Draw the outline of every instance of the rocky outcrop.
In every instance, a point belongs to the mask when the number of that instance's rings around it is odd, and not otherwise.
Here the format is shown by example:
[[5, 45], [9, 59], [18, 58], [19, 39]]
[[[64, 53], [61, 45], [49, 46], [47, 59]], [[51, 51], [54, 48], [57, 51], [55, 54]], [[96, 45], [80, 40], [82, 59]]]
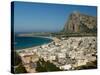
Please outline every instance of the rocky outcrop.
[[87, 15], [79, 13], [80, 12], [73, 12], [69, 17], [69, 18], [64, 27], [63, 32], [74, 33], [81, 33], [86, 32], [87, 33], [92, 32], [96, 32], [97, 30], [97, 18], [92, 16]]

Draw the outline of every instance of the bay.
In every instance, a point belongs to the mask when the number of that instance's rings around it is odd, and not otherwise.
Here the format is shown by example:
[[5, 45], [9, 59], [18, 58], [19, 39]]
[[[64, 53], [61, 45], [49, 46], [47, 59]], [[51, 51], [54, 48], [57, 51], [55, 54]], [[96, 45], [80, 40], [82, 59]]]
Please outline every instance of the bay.
[[14, 46], [15, 50], [21, 49], [28, 48], [41, 45], [44, 44], [46, 44], [52, 42], [52, 39], [43, 37], [31, 37], [19, 36], [15, 36]]

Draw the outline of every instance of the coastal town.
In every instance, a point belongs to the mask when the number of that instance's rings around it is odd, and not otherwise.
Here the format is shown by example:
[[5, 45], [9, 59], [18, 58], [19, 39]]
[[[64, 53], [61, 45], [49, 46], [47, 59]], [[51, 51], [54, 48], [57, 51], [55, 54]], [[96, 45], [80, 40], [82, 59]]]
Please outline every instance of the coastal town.
[[[54, 34], [50, 37], [45, 37], [48, 35], [53, 34], [51, 33], [46, 33], [48, 34], [42, 33], [43, 34], [39, 33], [25, 34], [20, 34], [20, 36], [27, 36], [33, 37], [37, 35], [40, 37], [39, 34], [44, 35], [41, 37], [52, 39], [53, 41], [49, 43], [43, 44], [41, 45], [28, 48], [16, 50], [16, 51], [18, 55], [21, 59], [22, 60], [21, 62], [23, 66], [24, 66], [26, 71], [30, 73], [37, 72], [57, 71], [63, 71], [74, 70], [89, 69], [93, 69], [97, 68], [97, 38], [96, 34], [97, 30], [97, 22], [96, 17], [85, 15], [78, 12], [75, 12], [71, 13], [67, 22], [65, 25], [63, 30], [57, 33], [52, 33]], [[36, 70], [38, 69], [39, 71]]]
[[19, 50], [17, 50], [17, 52], [21, 58], [22, 60], [22, 62], [24, 66], [28, 73], [29, 72], [36, 72], [37, 62], [40, 60], [38, 59], [42, 59], [46, 62], [48, 61], [53, 64], [60, 69], [64, 71], [65, 70], [75, 70], [79, 69], [76, 67], [87, 66], [88, 66], [88, 63], [92, 64], [94, 67], [95, 65], [93, 65], [93, 61], [94, 62], [97, 61], [97, 52], [96, 50], [97, 46], [97, 42], [96, 44], [97, 38], [95, 37], [75, 37], [65, 38], [59, 39], [54, 37], [52, 42], [50, 43], [39, 46], [34, 47], [30, 48], [23, 49]]

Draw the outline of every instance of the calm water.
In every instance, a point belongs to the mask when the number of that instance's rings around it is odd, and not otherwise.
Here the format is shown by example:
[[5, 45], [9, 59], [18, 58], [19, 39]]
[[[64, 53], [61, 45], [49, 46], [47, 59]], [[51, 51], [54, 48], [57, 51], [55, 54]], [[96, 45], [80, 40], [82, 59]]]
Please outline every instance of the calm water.
[[20, 37], [16, 36], [15, 39], [14, 45], [16, 50], [19, 49], [27, 48], [35, 46], [38, 46], [44, 44], [49, 43], [53, 40], [52, 39], [40, 37]]

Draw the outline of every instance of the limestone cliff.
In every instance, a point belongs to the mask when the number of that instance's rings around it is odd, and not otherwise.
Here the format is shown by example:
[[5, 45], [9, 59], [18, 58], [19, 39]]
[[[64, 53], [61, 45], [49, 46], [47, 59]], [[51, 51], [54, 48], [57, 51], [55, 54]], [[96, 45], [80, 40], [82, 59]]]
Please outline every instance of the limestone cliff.
[[82, 14], [78, 12], [74, 12], [70, 14], [69, 18], [64, 27], [63, 32], [74, 33], [79, 33], [86, 32], [87, 33], [92, 32], [96, 32], [97, 30], [97, 18], [93, 16], [85, 15], [87, 14]]

